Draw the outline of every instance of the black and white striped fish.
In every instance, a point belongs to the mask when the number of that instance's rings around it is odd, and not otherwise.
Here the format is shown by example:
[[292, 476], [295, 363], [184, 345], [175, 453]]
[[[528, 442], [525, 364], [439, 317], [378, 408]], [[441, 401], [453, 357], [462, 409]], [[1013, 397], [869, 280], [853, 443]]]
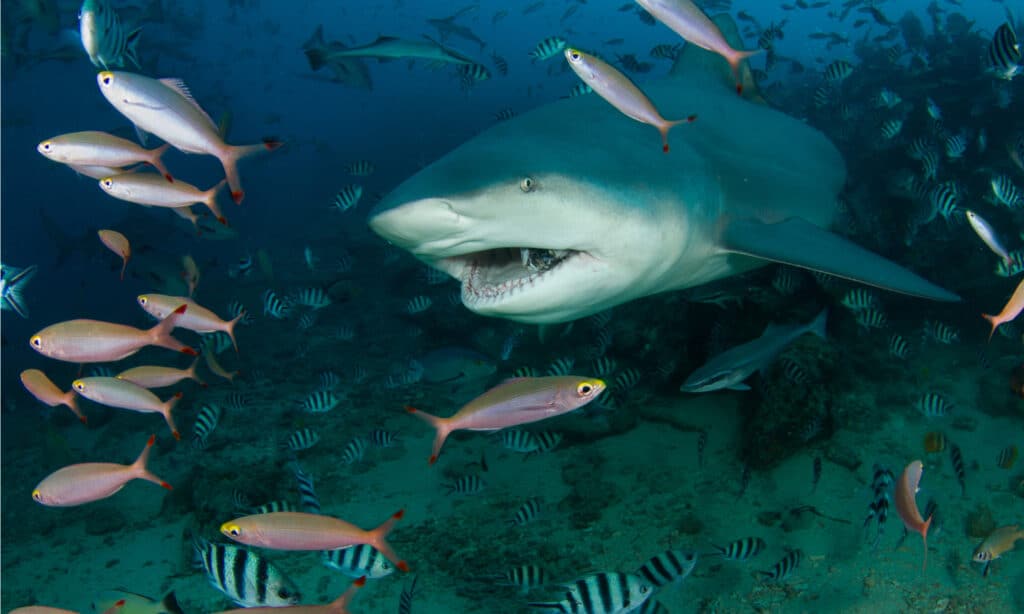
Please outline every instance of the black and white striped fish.
[[463, 86], [470, 86], [478, 82], [490, 79], [491, 75], [490, 70], [482, 64], [475, 63], [471, 64], [462, 64], [457, 67], [457, 73], [461, 78]]
[[497, 54], [492, 52], [492, 60], [499, 74], [503, 76], [507, 75], [509, 67], [507, 60]]
[[876, 532], [871, 546], [876, 546], [881, 539], [887, 519], [890, 500], [890, 490], [894, 482], [894, 475], [890, 470], [877, 464], [873, 466], [872, 493], [872, 500], [869, 506], [869, 511], [865, 519], [863, 526], [865, 534], [871, 521], [876, 519]]
[[368, 439], [371, 444], [378, 447], [387, 448], [394, 447], [398, 442], [398, 436], [395, 432], [382, 429], [374, 429], [369, 434]]
[[316, 390], [303, 399], [297, 402], [300, 409], [310, 413], [326, 413], [336, 408], [342, 399], [332, 391], [326, 390]]
[[915, 408], [928, 418], [944, 417], [954, 409], [954, 405], [943, 396], [937, 393], [930, 392], [921, 396], [918, 400]]
[[267, 289], [262, 295], [263, 309], [263, 315], [279, 320], [288, 318], [292, 310], [292, 305], [271, 289]]
[[872, 308], [880, 308], [880, 304], [876, 293], [865, 288], [856, 288], [846, 293], [841, 300], [841, 304], [852, 311], [856, 312]]
[[302, 306], [309, 307], [313, 309], [320, 309], [330, 305], [332, 302], [324, 289], [317, 287], [307, 287], [295, 291], [291, 296], [291, 303]]
[[137, 28], [129, 32], [122, 25], [117, 13], [107, 0], [84, 0], [79, 13], [79, 31], [82, 44], [93, 65], [108, 70], [112, 67], [125, 67], [125, 59], [135, 66], [139, 67], [136, 51], [141, 29]]
[[959, 484], [961, 488], [961, 495], [966, 496], [966, 479], [963, 457], [960, 448], [954, 444], [950, 444], [950, 454], [953, 467]]
[[418, 314], [427, 311], [432, 306], [433, 302], [428, 296], [419, 295], [409, 300], [406, 306], [406, 312], [412, 315]]
[[364, 177], [372, 175], [375, 171], [375, 166], [370, 160], [360, 159], [362, 160], [357, 160], [350, 163], [346, 166], [346, 171], [353, 176]]
[[355, 207], [359, 202], [363, 194], [363, 186], [356, 184], [352, 184], [343, 187], [338, 192], [332, 202], [332, 206], [342, 212], [346, 212]]
[[239, 410], [246, 408], [249, 404], [249, 400], [248, 396], [241, 392], [232, 392], [227, 396], [226, 401], [229, 408]]
[[208, 439], [217, 426], [222, 413], [221, 407], [215, 404], [208, 403], [203, 405], [200, 409], [195, 422], [193, 432], [192, 447], [198, 449], [204, 449], [207, 447]]
[[232, 300], [227, 304], [226, 309], [228, 316], [228, 320], [239, 318], [239, 325], [248, 325], [253, 323], [254, 319], [248, 312], [244, 304], [237, 300]]
[[307, 427], [299, 430], [291, 434], [288, 438], [288, 448], [294, 452], [300, 452], [308, 449], [319, 443], [319, 433]]
[[203, 540], [195, 540], [194, 547], [202, 561], [203, 568], [211, 585], [237, 604], [244, 607], [255, 607], [264, 606], [275, 607], [299, 604], [301, 596], [297, 587], [280, 569], [259, 553], [233, 545], [214, 543]]
[[494, 113], [494, 119], [498, 121], [505, 121], [511, 119], [517, 115], [514, 110], [510, 108], [504, 108], [500, 109]]
[[252, 510], [251, 514], [262, 514], [282, 512], [292, 512], [297, 511], [297, 507], [289, 501], [285, 500], [276, 500], [254, 507]]
[[524, 453], [535, 452], [538, 448], [538, 444], [535, 439], [532, 432], [521, 429], [511, 428], [502, 430], [496, 435], [504, 448], [517, 452]]
[[308, 330], [314, 327], [316, 323], [317, 315], [315, 311], [311, 311], [302, 314], [297, 321], [297, 326], [300, 331]]
[[325, 370], [320, 372], [318, 377], [319, 385], [319, 389], [324, 390], [336, 390], [341, 384], [341, 378], [335, 371]]
[[804, 556], [802, 550], [796, 549], [790, 551], [768, 571], [762, 571], [756, 572], [766, 580], [779, 581], [787, 579], [799, 566]]
[[888, 322], [886, 314], [882, 311], [873, 308], [869, 308], [856, 312], [855, 320], [860, 327], [866, 330], [881, 328], [885, 327]]
[[548, 368], [546, 374], [549, 376], [564, 376], [570, 374], [576, 361], [571, 357], [562, 357], [555, 360]]
[[448, 496], [454, 493], [461, 494], [477, 494], [483, 491], [486, 485], [483, 479], [476, 475], [466, 475], [460, 477], [453, 482], [449, 483], [444, 486], [447, 490]]
[[317, 514], [321, 514], [322, 510], [319, 498], [315, 490], [314, 478], [303, 470], [296, 462], [293, 469], [296, 480], [298, 484], [299, 498], [299, 506], [300, 510], [306, 513]]
[[698, 559], [698, 553], [680, 550], [668, 550], [650, 559], [640, 567], [636, 573], [647, 581], [652, 587], [660, 588], [681, 580], [688, 576], [694, 568]]
[[367, 441], [361, 437], [355, 437], [347, 443], [342, 452], [341, 459], [345, 464], [355, 464], [359, 462], [363, 459], [367, 445]]
[[1012, 25], [1008, 22], [1004, 22], [997, 29], [988, 47], [986, 57], [988, 70], [996, 77], [1006, 80], [1011, 80], [1023, 70], [1021, 65], [1022, 59], [1022, 50]]
[[615, 378], [613, 388], [623, 392], [630, 390], [638, 384], [642, 376], [639, 370], [631, 367], [626, 369], [618, 374]]
[[910, 351], [908, 342], [899, 334], [893, 334], [890, 338], [888, 346], [890, 355], [900, 359], [904, 359], [908, 357]]
[[732, 560], [745, 561], [759, 554], [766, 546], [764, 540], [758, 537], [745, 537], [729, 543], [723, 547], [714, 545], [713, 546], [723, 557]]
[[336, 570], [349, 577], [357, 578], [365, 576], [369, 579], [377, 579], [388, 576], [394, 572], [394, 567], [380, 551], [368, 544], [359, 544], [339, 550], [323, 551], [322, 558], [324, 565]]
[[413, 576], [411, 580], [408, 584], [404, 585], [400, 594], [398, 610], [398, 614], [412, 614], [412, 605], [416, 590], [416, 585], [418, 576]]
[[838, 83], [849, 77], [853, 71], [853, 66], [850, 62], [843, 60], [836, 60], [829, 64], [824, 71], [824, 77], [826, 82], [831, 83]]
[[576, 84], [570, 89], [567, 97], [571, 98], [585, 95], [593, 92], [592, 87], [588, 84], [581, 81]]
[[531, 451], [530, 455], [535, 454], [547, 453], [558, 447], [564, 437], [563, 433], [556, 431], [537, 431], [532, 433], [534, 442], [536, 443], [536, 450]]
[[559, 54], [566, 46], [566, 41], [560, 37], [556, 36], [551, 36], [539, 42], [529, 54], [533, 61], [539, 60], [544, 61]]
[[594, 361], [591, 370], [596, 377], [602, 377], [609, 376], [617, 370], [618, 366], [617, 361], [613, 358], [605, 356], [601, 356]]
[[936, 321], [926, 321], [924, 329], [925, 336], [943, 344], [951, 344], [959, 341], [959, 332], [954, 328], [942, 322]]
[[516, 368], [513, 372], [513, 377], [517, 378], [534, 377], [538, 376], [539, 374], [536, 369], [532, 367], [526, 366]]
[[536, 520], [543, 508], [543, 500], [538, 497], [532, 497], [522, 504], [508, 522], [510, 526], [521, 526], [527, 524]]
[[521, 593], [525, 594], [534, 589], [542, 587], [549, 583], [549, 578], [547, 574], [541, 567], [534, 565], [522, 565], [508, 570], [503, 574], [496, 578], [499, 583], [506, 586], [512, 586], [518, 588]]
[[564, 614], [612, 614], [635, 611], [654, 593], [653, 587], [640, 576], [615, 572], [602, 572], [583, 577], [566, 586], [565, 599], [552, 603], [529, 603], [530, 607], [543, 612]]

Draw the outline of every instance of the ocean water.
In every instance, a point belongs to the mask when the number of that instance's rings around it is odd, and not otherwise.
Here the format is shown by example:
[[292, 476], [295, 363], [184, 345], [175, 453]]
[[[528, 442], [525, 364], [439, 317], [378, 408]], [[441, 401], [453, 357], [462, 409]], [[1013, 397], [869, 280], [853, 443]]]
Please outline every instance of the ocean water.
[[[744, 92], [735, 94], [730, 71], [632, 3], [567, 0], [507, 3], [121, 0], [103, 5], [118, 12], [123, 35], [138, 27], [137, 59], [108, 70], [183, 81], [212, 124], [204, 133], [233, 144], [273, 144], [238, 163], [245, 198], [236, 205], [226, 190], [216, 195], [225, 225], [195, 204], [196, 225], [167, 210], [114, 199], [94, 180], [35, 150], [59, 135], [94, 129], [139, 142], [131, 121], [104, 96], [79, 32], [79, 2], [14, 0], [3, 4], [0, 254], [6, 291], [18, 272], [37, 267], [2, 311], [2, 567], [0, 609], [42, 604], [77, 612], [124, 611], [219, 612], [239, 606], [212, 584], [195, 544], [233, 545], [221, 526], [275, 501], [311, 511], [295, 469], [311, 477], [320, 512], [370, 530], [403, 510], [387, 540], [410, 571], [383, 563], [346, 575], [324, 564], [321, 552], [251, 547], [248, 557], [272, 562], [310, 605], [334, 601], [363, 573], [371, 576], [347, 605], [349, 612], [541, 612], [585, 606], [579, 578], [627, 578], [639, 587], [629, 604], [584, 612], [1023, 612], [1024, 541], [1002, 540], [989, 567], [972, 559], [1001, 527], [1024, 526], [1024, 399], [1023, 326], [1008, 319], [995, 330], [978, 315], [1011, 310], [1024, 259], [1023, 77], [1000, 79], [991, 71], [991, 45], [1021, 62], [996, 31], [1005, 22], [1020, 30], [1024, 7], [989, 0], [925, 2], [698, 2], [739, 48], [764, 50], [743, 64]], [[34, 350], [29, 340], [55, 341], [50, 325], [84, 318], [148, 329], [157, 323], [139, 306], [139, 295], [190, 296], [186, 255], [198, 270], [191, 299], [225, 320], [245, 310], [231, 340], [178, 327], [172, 336], [198, 351], [197, 376], [154, 391], [161, 402], [181, 393], [172, 411], [179, 441], [160, 415], [111, 407], [70, 392], [87, 425], [64, 406], [48, 407], [23, 385], [26, 371], [38, 368], [64, 394], [82, 377], [109, 377], [143, 365], [188, 368], [195, 358], [153, 346], [120, 360], [62, 360]], [[800, 215], [960, 296], [959, 303], [921, 299], [806, 270], [847, 248], [792, 236], [774, 247], [805, 267], [722, 265], [713, 252], [679, 258], [673, 239], [720, 246], [729, 224], [749, 216], [769, 223]], [[608, 390], [559, 416], [493, 432], [455, 431], [430, 465], [434, 429], [405, 408], [446, 417], [509, 379], [555, 376], [569, 397], [600, 380]], [[699, 109], [695, 122], [672, 129], [665, 155], [656, 133], [593, 94], [570, 95], [581, 82], [560, 51], [530, 56], [553, 37], [603, 59], [635, 83], [670, 120]], [[79, 479], [62, 487], [92, 493], [94, 501], [64, 508], [32, 500], [48, 476], [76, 463], [132, 463], [154, 434], [147, 468], [173, 489], [137, 479], [105, 498]], [[177, 189], [184, 181], [206, 191], [226, 177], [216, 157], [171, 148], [162, 157]], [[382, 37], [396, 37], [435, 59], [330, 56]], [[606, 287], [671, 272], [678, 279], [716, 265], [728, 269], [709, 284], [667, 283], [607, 297]], [[500, 295], [504, 280], [529, 297], [513, 314], [466, 307], [475, 290]], [[450, 201], [395, 230], [367, 222], [430, 195]], [[694, 373], [716, 359], [730, 367], [734, 388], [695, 392]], [[643, 572], [664, 563], [696, 559], [691, 571], [658, 587]], [[100, 228], [121, 232], [132, 245], [127, 265], [100, 241]], [[926, 542], [900, 498], [909, 491], [927, 525]], [[522, 591], [510, 580], [525, 566], [545, 580]], [[122, 110], [159, 112], [159, 103], [121, 96]], [[924, 468], [916, 495], [899, 483], [916, 461]], [[758, 540], [751, 556], [724, 556], [719, 547]], [[847, 266], [865, 275], [884, 266], [860, 253]], [[565, 315], [554, 315], [537, 289], [564, 297]], [[293, 451], [288, 438], [306, 429], [316, 445]], [[486, 272], [460, 288], [463, 261]], [[806, 327], [769, 349], [785, 326]], [[114, 179], [153, 175], [143, 166]], [[590, 257], [599, 276], [576, 266]], [[823, 337], [810, 329], [824, 312]], [[156, 603], [173, 593], [176, 609]], [[314, 71], [317, 49], [329, 55]]]

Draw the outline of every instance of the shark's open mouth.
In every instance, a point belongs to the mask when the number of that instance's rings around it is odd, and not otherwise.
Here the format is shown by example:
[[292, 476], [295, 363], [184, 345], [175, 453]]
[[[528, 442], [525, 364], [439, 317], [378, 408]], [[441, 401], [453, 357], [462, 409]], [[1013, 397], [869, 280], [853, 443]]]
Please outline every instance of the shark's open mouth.
[[465, 304], [470, 305], [503, 300], [516, 293], [530, 289], [551, 275], [566, 263], [580, 256], [582, 252], [571, 250], [561, 250], [526, 248], [498, 248], [445, 258], [441, 266], [462, 281], [462, 299]]

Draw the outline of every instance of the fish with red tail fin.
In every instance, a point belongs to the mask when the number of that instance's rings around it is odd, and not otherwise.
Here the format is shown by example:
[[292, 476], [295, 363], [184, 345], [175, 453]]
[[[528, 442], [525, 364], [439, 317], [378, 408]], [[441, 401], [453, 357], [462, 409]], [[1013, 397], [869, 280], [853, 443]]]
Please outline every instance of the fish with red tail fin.
[[924, 549], [922, 571], [926, 569], [927, 557], [927, 533], [933, 518], [923, 519], [917, 507], [916, 496], [923, 471], [923, 463], [919, 460], [914, 460], [906, 466], [895, 488], [895, 504], [899, 515], [908, 531], [919, 532], [922, 536]]

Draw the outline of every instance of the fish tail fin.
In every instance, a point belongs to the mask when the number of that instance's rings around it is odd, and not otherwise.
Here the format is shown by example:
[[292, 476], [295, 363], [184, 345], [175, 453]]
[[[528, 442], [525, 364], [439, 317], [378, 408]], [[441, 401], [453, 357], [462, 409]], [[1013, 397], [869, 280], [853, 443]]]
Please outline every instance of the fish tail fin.
[[217, 203], [217, 196], [224, 187], [228, 183], [229, 179], [224, 179], [203, 193], [203, 202], [219, 222], [224, 226], [228, 226], [228, 222], [221, 212]]
[[669, 121], [658, 128], [663, 140], [663, 153], [669, 153], [668, 135], [669, 131], [674, 127], [681, 124], [691, 123], [698, 118], [695, 114], [682, 119], [673, 121]]
[[932, 514], [923, 524], [921, 530], [923, 546], [923, 556], [922, 573], [926, 570], [928, 550], [927, 543], [927, 533], [934, 517]]
[[180, 401], [184, 394], [179, 391], [165, 402], [161, 407], [161, 411], [175, 439], [180, 441], [181, 436], [173, 420], [172, 411], [176, 404]]
[[162, 161], [162, 157], [170, 147], [170, 143], [166, 143], [161, 146], [149, 151], [149, 158], [147, 159], [147, 163], [156, 168], [168, 181], [173, 183], [174, 179], [165, 166]]
[[83, 414], [78, 405], [77, 397], [73, 390], [70, 390], [62, 397], [61, 402], [69, 408], [83, 424], [88, 424], [87, 417]]
[[827, 339], [827, 334], [826, 330], [827, 326], [827, 319], [828, 311], [827, 309], [823, 309], [810, 324], [807, 331], [812, 333], [823, 339]]
[[740, 69], [741, 63], [749, 58], [762, 52], [762, 49], [752, 50], [753, 51], [734, 50], [734, 53], [730, 54], [727, 59], [731, 68], [736, 86], [736, 91], [738, 95], [743, 95], [743, 81], [740, 74]]
[[406, 405], [406, 411], [418, 417], [426, 422], [436, 429], [436, 435], [433, 443], [431, 455], [428, 462], [432, 465], [437, 461], [439, 454], [444, 443], [451, 430], [447, 419], [438, 417]]
[[251, 145], [243, 145], [239, 146], [227, 145], [220, 158], [225, 171], [226, 179], [231, 191], [231, 196], [236, 204], [240, 204], [244, 198], [244, 191], [241, 185], [241, 181], [237, 166], [238, 160], [263, 152], [272, 151], [279, 148], [284, 143], [275, 139], [266, 138], [262, 143]]
[[390, 517], [383, 523], [369, 532], [369, 543], [383, 554], [403, 572], [408, 572], [409, 568], [408, 564], [398, 556], [387, 541], [386, 538], [395, 525], [404, 515], [404, 510], [399, 510]]
[[201, 358], [200, 356], [196, 356], [193, 362], [190, 366], [186, 371], [188, 378], [193, 380], [197, 382], [201, 387], [206, 388], [207, 384], [198, 376], [197, 371], [197, 367]]
[[348, 612], [347, 607], [350, 603], [356, 593], [360, 589], [366, 584], [366, 576], [363, 576], [353, 581], [346, 591], [334, 601], [329, 604], [330, 610], [338, 612]]
[[318, 47], [316, 48], [310, 48], [303, 50], [306, 56], [310, 67], [313, 71], [316, 71], [323, 67], [326, 63], [327, 54], [325, 49]]
[[143, 27], [138, 27], [126, 36], [124, 55], [136, 68], [141, 68], [137, 55], [137, 48], [142, 28]]
[[170, 335], [181, 316], [185, 313], [187, 306], [183, 304], [172, 313], [148, 331], [151, 344], [155, 345], [194, 356], [198, 354], [194, 349], [182, 343]]
[[981, 316], [991, 324], [991, 329], [988, 339], [990, 342], [995, 332], [1001, 323], [997, 320], [997, 316], [982, 313]]
[[235, 328], [238, 322], [244, 318], [247, 314], [244, 310], [231, 320], [227, 322], [226, 330], [223, 332], [226, 332], [231, 340], [235, 350], [236, 354], [238, 354], [238, 348], [235, 333]]
[[28, 309], [25, 306], [23, 299], [23, 293], [24, 287], [27, 283], [35, 274], [38, 269], [36, 265], [32, 265], [22, 270], [6, 281], [7, 292], [2, 300], [21, 317], [27, 319], [29, 315]]
[[135, 462], [133, 463], [132, 468], [136, 471], [137, 477], [157, 484], [169, 490], [173, 489], [169, 484], [148, 470], [147, 465], [149, 455], [152, 448], [155, 443], [155, 435], [150, 435], [145, 447]]

